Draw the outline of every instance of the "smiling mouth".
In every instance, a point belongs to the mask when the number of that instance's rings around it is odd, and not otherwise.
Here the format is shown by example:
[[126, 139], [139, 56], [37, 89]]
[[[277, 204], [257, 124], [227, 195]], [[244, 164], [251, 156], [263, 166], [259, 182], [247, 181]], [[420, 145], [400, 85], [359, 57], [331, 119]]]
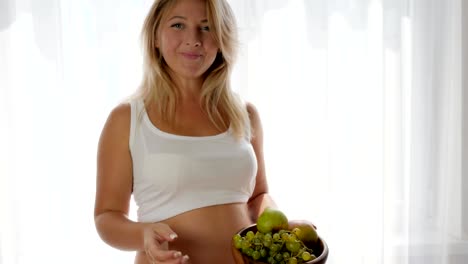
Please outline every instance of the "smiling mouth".
[[202, 55], [195, 53], [190, 53], [185, 52], [181, 53], [182, 56], [187, 59], [194, 60], [199, 58], [203, 56]]

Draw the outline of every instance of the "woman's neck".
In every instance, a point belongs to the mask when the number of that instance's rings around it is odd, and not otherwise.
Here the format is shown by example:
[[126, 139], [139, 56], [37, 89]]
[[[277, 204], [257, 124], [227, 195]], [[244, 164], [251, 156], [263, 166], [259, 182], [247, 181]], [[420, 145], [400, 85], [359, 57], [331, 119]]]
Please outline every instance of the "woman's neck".
[[181, 103], [199, 102], [200, 97], [201, 93], [201, 89], [203, 84], [203, 80], [193, 79], [180, 79], [175, 81], [176, 89], [178, 90], [179, 94], [179, 99]]

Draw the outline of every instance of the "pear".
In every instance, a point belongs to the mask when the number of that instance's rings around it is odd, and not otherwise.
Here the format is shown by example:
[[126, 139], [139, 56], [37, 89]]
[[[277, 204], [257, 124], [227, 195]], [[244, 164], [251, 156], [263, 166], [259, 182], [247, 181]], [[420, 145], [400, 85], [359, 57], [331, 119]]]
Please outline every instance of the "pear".
[[288, 229], [288, 220], [285, 214], [279, 210], [267, 207], [262, 213], [257, 220], [257, 230], [262, 233], [268, 233], [274, 231], [283, 229], [286, 230]]
[[309, 224], [305, 223], [298, 223], [293, 225], [293, 227], [292, 231], [296, 236], [298, 239], [306, 243], [308, 242], [315, 243], [316, 243], [318, 239], [318, 235], [315, 228]]

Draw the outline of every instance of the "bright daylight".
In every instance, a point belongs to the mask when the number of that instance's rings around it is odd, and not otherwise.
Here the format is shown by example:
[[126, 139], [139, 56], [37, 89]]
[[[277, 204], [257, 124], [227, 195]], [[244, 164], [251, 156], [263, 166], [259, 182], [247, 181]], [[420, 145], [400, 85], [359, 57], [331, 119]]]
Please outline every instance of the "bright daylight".
[[26, 0], [0, 0], [0, 264], [65, 263], [161, 264], [166, 263], [285, 264], [468, 264], [468, 1], [458, 0], [127, 0], [112, 1]]

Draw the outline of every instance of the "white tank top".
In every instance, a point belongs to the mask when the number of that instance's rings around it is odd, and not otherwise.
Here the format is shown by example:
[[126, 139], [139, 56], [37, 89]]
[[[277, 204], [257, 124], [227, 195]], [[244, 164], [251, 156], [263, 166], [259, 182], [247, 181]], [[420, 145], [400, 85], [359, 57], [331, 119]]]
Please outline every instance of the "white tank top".
[[231, 203], [247, 202], [253, 192], [257, 168], [257, 162], [251, 143], [246, 139], [236, 140], [229, 130], [218, 135], [197, 137], [175, 135], [159, 130], [150, 120], [146, 112], [142, 99], [131, 101], [131, 128], [129, 145], [133, 163], [133, 197], [138, 208], [137, 212], [138, 222], [158, 222], [188, 211], [207, 206]]

